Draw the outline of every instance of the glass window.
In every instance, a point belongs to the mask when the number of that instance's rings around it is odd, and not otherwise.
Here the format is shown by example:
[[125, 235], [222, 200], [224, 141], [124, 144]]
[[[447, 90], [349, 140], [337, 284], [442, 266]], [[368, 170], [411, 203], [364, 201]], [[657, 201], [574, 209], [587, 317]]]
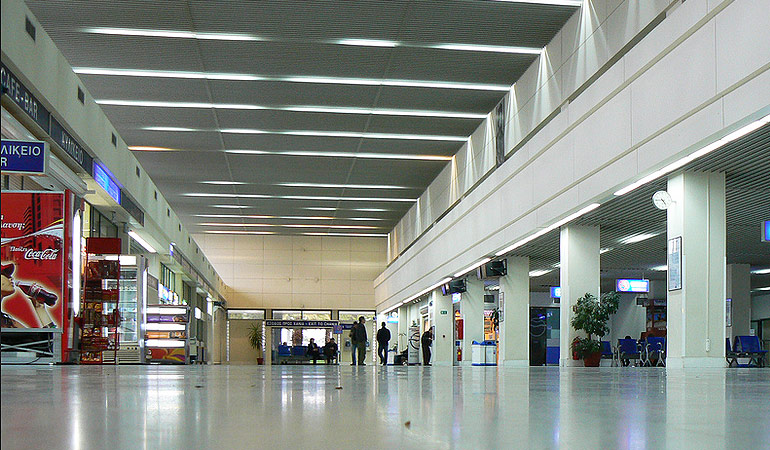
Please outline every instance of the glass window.
[[331, 320], [331, 311], [302, 311], [302, 320]]
[[272, 318], [278, 320], [302, 320], [302, 312], [299, 310], [272, 310]]
[[357, 321], [362, 315], [368, 323], [369, 322], [375, 319], [375, 311], [339, 311], [339, 322], [350, 322]]
[[261, 320], [265, 318], [265, 310], [241, 309], [242, 310], [234, 309], [227, 309], [227, 320]]

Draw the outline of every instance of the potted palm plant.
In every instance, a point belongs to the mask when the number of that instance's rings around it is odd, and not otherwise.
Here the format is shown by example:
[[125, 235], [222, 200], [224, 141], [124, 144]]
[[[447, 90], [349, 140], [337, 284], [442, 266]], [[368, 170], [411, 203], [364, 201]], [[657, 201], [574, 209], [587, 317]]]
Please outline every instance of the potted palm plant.
[[577, 338], [574, 343], [574, 349], [577, 356], [583, 360], [586, 367], [598, 367], [600, 362], [602, 349], [601, 338], [609, 332], [607, 322], [612, 314], [616, 313], [618, 308], [620, 295], [613, 291], [602, 295], [599, 299], [589, 293], [578, 299], [577, 303], [573, 307], [574, 315], [571, 321], [572, 327], [576, 330], [586, 332], [586, 338]]
[[264, 360], [262, 351], [263, 335], [262, 321], [258, 321], [250, 326], [248, 333], [248, 340], [251, 347], [257, 351], [257, 364], [263, 364]]

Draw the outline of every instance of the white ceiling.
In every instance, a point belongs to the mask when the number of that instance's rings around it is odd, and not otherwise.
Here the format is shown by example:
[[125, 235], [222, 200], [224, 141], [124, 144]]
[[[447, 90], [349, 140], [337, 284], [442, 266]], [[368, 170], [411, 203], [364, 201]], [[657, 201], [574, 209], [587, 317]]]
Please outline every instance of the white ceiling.
[[[129, 146], [167, 148], [174, 151], [135, 151], [140, 162], [191, 232], [353, 233], [382, 235], [390, 231], [476, 127], [526, 69], [577, 8], [574, 1], [511, 2], [495, 1], [285, 1], [238, 2], [226, 1], [57, 1], [27, 0], [27, 4], [71, 64]], [[201, 181], [233, 182], [242, 184], [205, 184]], [[235, 129], [260, 130], [245, 133], [222, 131]], [[247, 150], [251, 153], [232, 153], [224, 150]]]

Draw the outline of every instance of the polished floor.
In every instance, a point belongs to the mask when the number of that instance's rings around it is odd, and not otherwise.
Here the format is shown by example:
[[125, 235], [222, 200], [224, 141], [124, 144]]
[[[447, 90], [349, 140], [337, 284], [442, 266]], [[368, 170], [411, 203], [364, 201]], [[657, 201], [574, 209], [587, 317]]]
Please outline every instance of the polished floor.
[[414, 367], [284, 366], [268, 369], [256, 366], [1, 366], [1, 449], [233, 449], [246, 448], [299, 449], [322, 448], [345, 449], [369, 448], [570, 449], [770, 449], [770, 369], [689, 370], [669, 373], [659, 368], [534, 368], [526, 369]]

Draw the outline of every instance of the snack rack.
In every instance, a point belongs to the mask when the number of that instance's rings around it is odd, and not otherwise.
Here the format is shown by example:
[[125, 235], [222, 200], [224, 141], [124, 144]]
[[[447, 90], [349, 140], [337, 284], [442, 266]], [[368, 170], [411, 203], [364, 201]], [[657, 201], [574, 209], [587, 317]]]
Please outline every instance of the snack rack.
[[120, 238], [86, 238], [86, 258], [84, 267], [83, 286], [83, 294], [78, 322], [81, 328], [80, 349], [80, 364], [104, 364], [103, 352], [113, 352], [112, 361], [116, 361], [117, 352], [119, 348], [120, 335], [117, 330], [120, 323], [120, 315], [117, 309], [110, 311], [105, 310], [105, 303], [117, 303], [119, 296], [119, 288], [120, 266], [119, 258], [121, 243]]

